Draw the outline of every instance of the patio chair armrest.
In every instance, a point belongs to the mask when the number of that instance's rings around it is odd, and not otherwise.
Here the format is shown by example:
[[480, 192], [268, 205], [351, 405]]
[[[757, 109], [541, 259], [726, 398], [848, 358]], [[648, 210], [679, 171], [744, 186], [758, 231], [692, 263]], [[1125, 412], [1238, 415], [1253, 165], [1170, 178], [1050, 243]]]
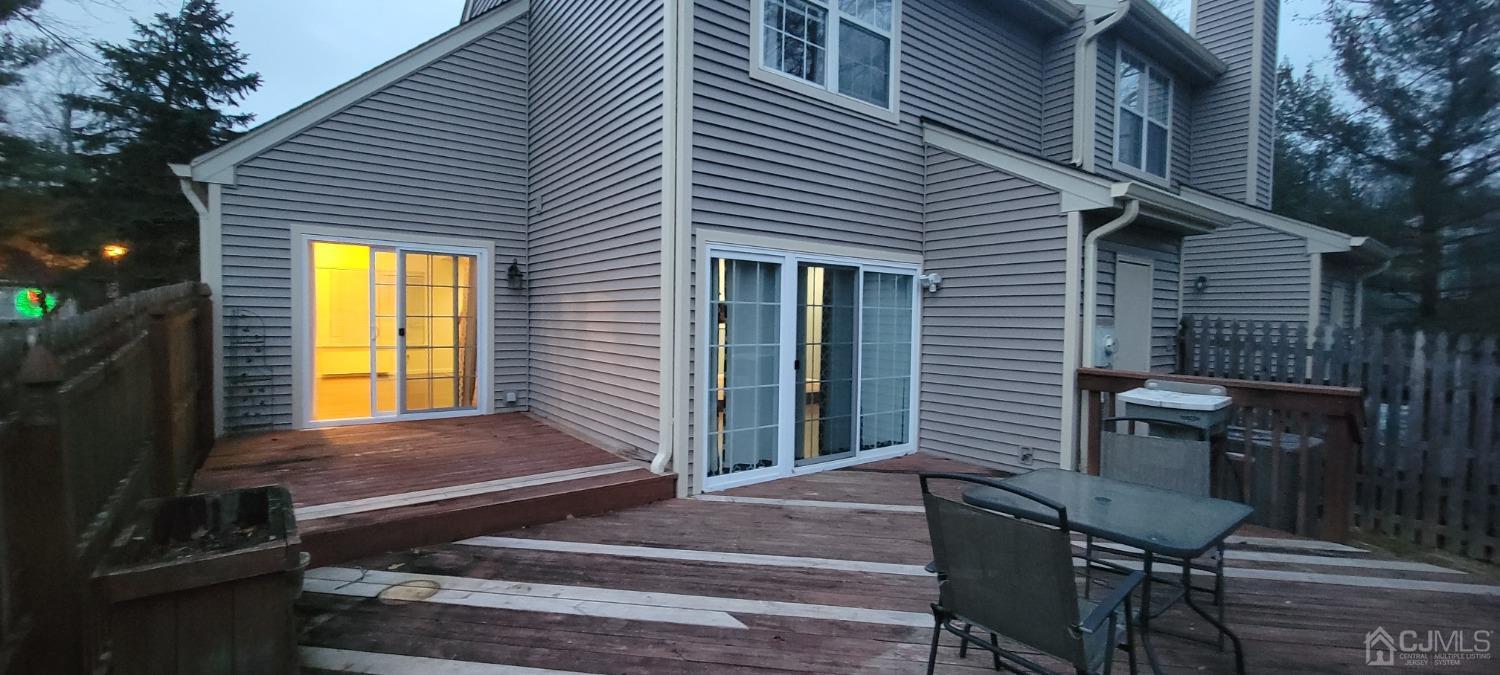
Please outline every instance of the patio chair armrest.
[[1119, 582], [1106, 597], [1102, 598], [1089, 615], [1080, 621], [1080, 629], [1083, 633], [1090, 634], [1096, 632], [1123, 603], [1127, 600], [1129, 596], [1142, 582], [1146, 578], [1143, 571], [1134, 571]]

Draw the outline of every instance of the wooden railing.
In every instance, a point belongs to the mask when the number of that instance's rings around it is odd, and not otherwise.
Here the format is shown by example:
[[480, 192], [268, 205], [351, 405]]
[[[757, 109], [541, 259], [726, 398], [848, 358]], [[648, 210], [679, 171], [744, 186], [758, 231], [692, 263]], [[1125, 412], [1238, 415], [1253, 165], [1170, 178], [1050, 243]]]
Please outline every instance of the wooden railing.
[[1214, 445], [1214, 482], [1219, 496], [1254, 504], [1259, 512], [1251, 521], [1336, 542], [1346, 541], [1352, 524], [1358, 455], [1364, 423], [1360, 391], [1356, 389], [1083, 368], [1077, 372], [1077, 383], [1084, 403], [1083, 466], [1091, 473], [1098, 474], [1102, 420], [1119, 414], [1118, 394], [1144, 385], [1149, 379], [1212, 384], [1224, 387], [1237, 408], [1230, 423], [1230, 437]]
[[1468, 336], [1370, 326], [1359, 330], [1322, 328], [1310, 339], [1304, 339], [1295, 325], [1207, 320], [1184, 320], [1179, 337], [1179, 372], [1184, 374], [1344, 386], [1363, 389], [1366, 422], [1356, 496], [1355, 526], [1360, 532], [1485, 561], [1500, 562], [1500, 449], [1500, 336]]
[[0, 336], [0, 488], [0, 651], [0, 672], [96, 673], [105, 651], [103, 610], [90, 589], [90, 578], [119, 528], [141, 499], [176, 493], [185, 488], [213, 441], [211, 304], [205, 287], [192, 282], [145, 291], [69, 320], [41, 323], [36, 330]]

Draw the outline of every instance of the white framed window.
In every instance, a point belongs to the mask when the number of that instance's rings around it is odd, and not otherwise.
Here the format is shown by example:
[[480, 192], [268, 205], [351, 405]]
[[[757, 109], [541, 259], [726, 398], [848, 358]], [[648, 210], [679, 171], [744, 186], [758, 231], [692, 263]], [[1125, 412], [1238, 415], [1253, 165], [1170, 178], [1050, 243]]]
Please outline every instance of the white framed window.
[[897, 122], [901, 0], [752, 0], [751, 75], [756, 79], [788, 87], [820, 99]]
[[725, 244], [708, 244], [699, 277], [707, 293], [699, 309], [707, 320], [700, 338], [703, 432], [696, 484], [707, 492], [760, 481], [912, 453], [916, 447], [920, 293], [918, 265]]
[[1173, 90], [1173, 81], [1166, 71], [1132, 51], [1123, 48], [1119, 51], [1117, 62], [1115, 159], [1118, 166], [1139, 171], [1165, 180], [1169, 176]]

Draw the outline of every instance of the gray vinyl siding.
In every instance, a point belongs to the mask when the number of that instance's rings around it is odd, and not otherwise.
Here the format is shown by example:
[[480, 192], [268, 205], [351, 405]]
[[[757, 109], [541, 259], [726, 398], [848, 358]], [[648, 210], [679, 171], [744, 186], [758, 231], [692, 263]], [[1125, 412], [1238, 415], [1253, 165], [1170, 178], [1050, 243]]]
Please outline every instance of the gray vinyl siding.
[[1041, 80], [1041, 41], [976, 0], [933, 0], [904, 4], [901, 124], [893, 124], [749, 77], [749, 2], [711, 2], [699, 1], [695, 14], [694, 223], [905, 250], [920, 242], [922, 154], [918, 116], [927, 115], [980, 136], [1032, 152], [1038, 151]]
[[[694, 19], [693, 218], [695, 226], [778, 235], [809, 242], [844, 243], [901, 253], [921, 249], [925, 158], [920, 116], [927, 116], [1001, 144], [1034, 153], [1040, 152], [1043, 38], [985, 0], [911, 0], [903, 4], [900, 123], [892, 123], [749, 77], [750, 1], [697, 0]], [[695, 453], [701, 448], [697, 370], [693, 370], [692, 448]], [[695, 350], [699, 340], [695, 324], [692, 343]]]
[[1275, 116], [1278, 27], [1281, 0], [1265, 2], [1261, 28], [1263, 37], [1259, 52], [1259, 75], [1261, 95], [1256, 102], [1259, 132], [1256, 166], [1255, 204], [1262, 208], [1270, 208], [1274, 202], [1272, 193], [1275, 133]]
[[1180, 270], [1181, 251], [1176, 239], [1165, 233], [1143, 233], [1138, 230], [1125, 230], [1102, 240], [1099, 246], [1099, 277], [1097, 289], [1097, 315], [1101, 321], [1114, 321], [1114, 284], [1116, 257], [1121, 254], [1151, 262], [1153, 269], [1153, 281], [1151, 331], [1151, 367], [1154, 372], [1170, 372], [1176, 368], [1176, 340], [1179, 322]]
[[1251, 69], [1249, 65], [1257, 56], [1254, 52], [1254, 2], [1261, 0], [1220, 0], [1205, 2], [1200, 0], [1197, 5], [1195, 37], [1230, 68], [1216, 83], [1199, 93], [1194, 105], [1193, 124], [1192, 183], [1199, 188], [1241, 201], [1254, 201], [1248, 185], [1249, 140], [1252, 122], [1258, 118], [1256, 106], [1252, 102]]
[[462, 19], [467, 20], [480, 15], [504, 4], [510, 0], [474, 0], [472, 5], [469, 9], [468, 14]]
[[1074, 106], [1073, 102], [1075, 47], [1084, 30], [1084, 23], [1080, 20], [1067, 30], [1055, 35], [1044, 47], [1042, 108], [1041, 106], [1041, 153], [1044, 158], [1059, 162], [1067, 162], [1071, 159]]
[[531, 197], [528, 282], [531, 297], [531, 412], [632, 447], [654, 452], [659, 440], [661, 167], [663, 62], [662, 1], [654, 0], [568, 2], [562, 0], [533, 0], [531, 7]]
[[[1239, 320], [1305, 323], [1308, 316], [1310, 265], [1305, 239], [1248, 223], [1238, 223], [1208, 234], [1185, 239], [1183, 259], [1184, 314], [1199, 317]], [[1199, 276], [1206, 277], [1208, 285], [1204, 292], [1196, 292], [1191, 287]]]
[[1115, 161], [1115, 118], [1117, 114], [1115, 92], [1118, 81], [1118, 54], [1122, 41], [1112, 34], [1106, 34], [1098, 40], [1098, 75], [1096, 105], [1095, 168], [1097, 173], [1115, 179], [1144, 181], [1175, 186], [1187, 182], [1192, 169], [1192, 98], [1190, 88], [1175, 76], [1173, 81], [1171, 127], [1169, 132], [1170, 162], [1166, 181], [1140, 170], [1127, 167], [1117, 167]]
[[[924, 255], [927, 268], [944, 274], [943, 290], [923, 298], [922, 325], [920, 444], [923, 449], [1019, 470], [1058, 465], [1061, 416], [1066, 218], [1060, 213], [1058, 193], [935, 149], [928, 152]], [[1033, 452], [1034, 462], [1023, 463], [1022, 453]]]
[[495, 244], [495, 392], [516, 391], [523, 406], [526, 402], [527, 313], [525, 295], [505, 290], [504, 269], [513, 258], [525, 262], [526, 116], [526, 25], [520, 19], [464, 47], [237, 166], [237, 185], [223, 187], [223, 285], [218, 294], [225, 317], [224, 363], [227, 431], [292, 425], [291, 228], [293, 224], [359, 227], [378, 237], [383, 233], [418, 233], [478, 239]]

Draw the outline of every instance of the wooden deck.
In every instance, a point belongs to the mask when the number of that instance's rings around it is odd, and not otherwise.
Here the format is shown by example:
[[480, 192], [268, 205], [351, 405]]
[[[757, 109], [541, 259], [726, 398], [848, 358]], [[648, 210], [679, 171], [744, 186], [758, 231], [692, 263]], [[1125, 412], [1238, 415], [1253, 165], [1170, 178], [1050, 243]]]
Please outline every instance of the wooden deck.
[[317, 565], [330, 564], [383, 551], [440, 542], [648, 503], [673, 496], [673, 477], [652, 475], [643, 464], [618, 457], [524, 414], [513, 413], [464, 418], [351, 426], [319, 430], [266, 432], [222, 439], [194, 478], [194, 490], [205, 491], [282, 483], [293, 495], [303, 540]]
[[[679, 499], [443, 545], [385, 553], [350, 564], [309, 571], [300, 603], [304, 665], [309, 672], [568, 673], [923, 673], [936, 584], [921, 568], [931, 557], [914, 471], [926, 467], [947, 471], [963, 465], [917, 457], [859, 468], [802, 476], [693, 499]], [[1486, 578], [1367, 551], [1255, 530], [1241, 530], [1231, 547], [1228, 618], [1246, 642], [1250, 672], [1348, 672], [1365, 670], [1364, 638], [1368, 630], [1500, 630], [1500, 586]], [[1232, 672], [1232, 657], [1198, 643], [1162, 636], [1155, 643], [1173, 672]], [[940, 657], [941, 673], [991, 673], [987, 654], [958, 658], [955, 640], [945, 639]], [[1171, 610], [1158, 625], [1206, 633], [1178, 609]], [[1497, 655], [1488, 660], [1441, 668], [1441, 672], [1495, 672]]]

